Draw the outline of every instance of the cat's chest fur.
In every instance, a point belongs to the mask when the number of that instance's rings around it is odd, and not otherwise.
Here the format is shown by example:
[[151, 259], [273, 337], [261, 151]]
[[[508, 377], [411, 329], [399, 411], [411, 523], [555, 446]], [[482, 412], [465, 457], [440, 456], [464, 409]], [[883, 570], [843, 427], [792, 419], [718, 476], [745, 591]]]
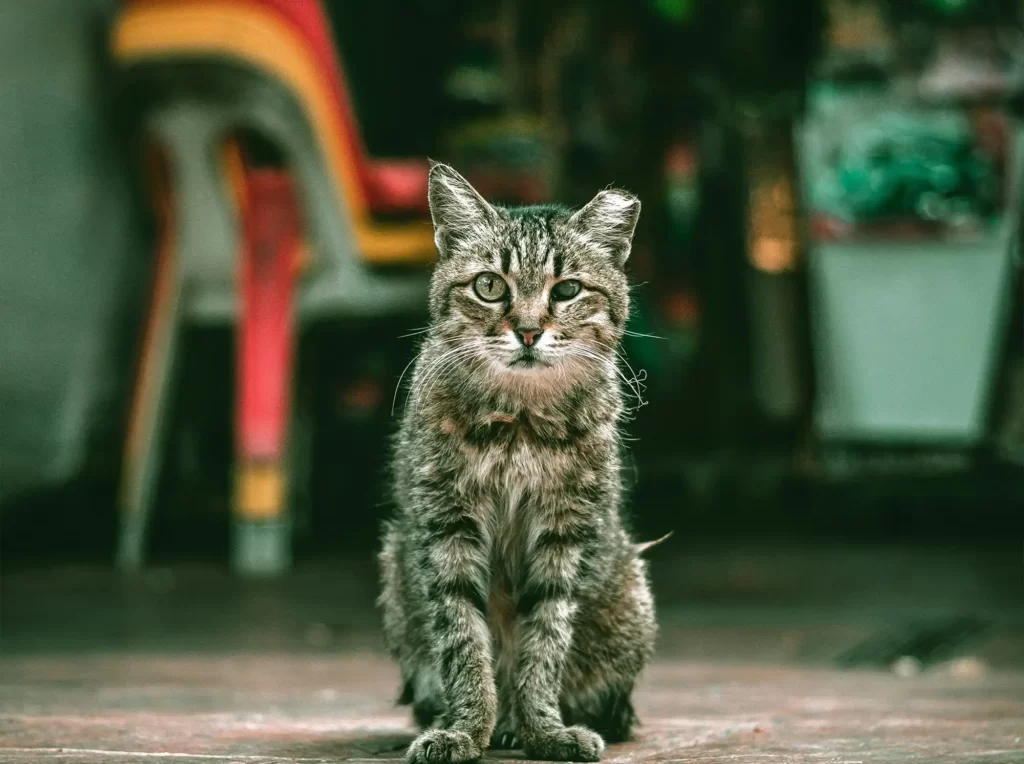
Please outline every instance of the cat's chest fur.
[[516, 616], [519, 585], [524, 576], [532, 539], [536, 538], [539, 530], [563, 509], [566, 500], [564, 487], [573, 470], [574, 448], [557, 447], [530, 421], [520, 416], [498, 413], [480, 416], [456, 433], [458, 489], [481, 524], [489, 543], [490, 580], [487, 601], [487, 618], [494, 645], [495, 671], [499, 684], [508, 684], [516, 652]]
[[536, 529], [545, 525], [567, 506], [566, 483], [588, 466], [580, 453], [581, 449], [564, 421], [496, 412], [477, 416], [467, 422], [447, 424], [455, 440], [457, 489], [481, 523], [489, 541], [493, 580], [504, 588], [514, 588]]

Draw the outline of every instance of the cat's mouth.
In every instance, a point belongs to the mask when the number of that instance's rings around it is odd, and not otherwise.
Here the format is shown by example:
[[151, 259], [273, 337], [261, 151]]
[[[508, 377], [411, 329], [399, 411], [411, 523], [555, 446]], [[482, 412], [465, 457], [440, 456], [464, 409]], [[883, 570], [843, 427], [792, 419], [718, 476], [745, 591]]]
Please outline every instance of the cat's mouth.
[[508, 363], [508, 367], [519, 369], [528, 369], [545, 367], [551, 365], [542, 358], [540, 352], [528, 347], [524, 347], [518, 351], [514, 357]]

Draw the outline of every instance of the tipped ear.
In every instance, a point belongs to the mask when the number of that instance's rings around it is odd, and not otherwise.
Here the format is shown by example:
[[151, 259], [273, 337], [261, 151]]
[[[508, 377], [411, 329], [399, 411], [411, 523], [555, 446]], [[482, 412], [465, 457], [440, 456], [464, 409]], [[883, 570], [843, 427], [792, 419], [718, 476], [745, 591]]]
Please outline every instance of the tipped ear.
[[428, 199], [435, 232], [435, 242], [441, 258], [448, 257], [457, 246], [476, 237], [496, 220], [497, 213], [472, 186], [468, 181], [448, 165], [437, 163], [431, 166], [428, 187]]
[[569, 221], [579, 234], [589, 241], [594, 247], [605, 251], [618, 267], [622, 267], [629, 257], [633, 236], [641, 208], [640, 201], [630, 193], [616, 189], [608, 189], [598, 193], [593, 200], [573, 215]]

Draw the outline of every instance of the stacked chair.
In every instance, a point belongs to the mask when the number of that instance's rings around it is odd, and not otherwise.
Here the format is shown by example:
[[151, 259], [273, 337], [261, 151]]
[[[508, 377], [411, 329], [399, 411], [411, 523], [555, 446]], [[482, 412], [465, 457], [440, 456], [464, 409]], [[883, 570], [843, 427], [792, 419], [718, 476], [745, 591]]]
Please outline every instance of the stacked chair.
[[[126, 103], [132, 104], [154, 160], [153, 188], [162, 230], [125, 451], [118, 563], [128, 571], [144, 564], [148, 521], [154, 504], [169, 400], [182, 327], [188, 324], [231, 324], [238, 327], [232, 565], [242, 575], [274, 575], [290, 566], [291, 391], [295, 327], [313, 318], [382, 315], [425, 304], [427, 264], [436, 256], [427, 206], [428, 161], [371, 159], [363, 145], [327, 20], [318, 0], [128, 0], [116, 23], [111, 40]], [[262, 165], [246, 150], [245, 134], [255, 134], [276, 149], [277, 161]]]

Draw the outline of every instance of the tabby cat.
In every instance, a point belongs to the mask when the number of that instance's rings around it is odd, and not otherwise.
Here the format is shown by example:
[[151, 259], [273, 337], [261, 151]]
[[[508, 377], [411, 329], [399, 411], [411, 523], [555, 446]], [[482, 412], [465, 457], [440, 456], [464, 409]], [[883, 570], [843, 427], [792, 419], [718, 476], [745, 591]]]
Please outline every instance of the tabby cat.
[[407, 762], [444, 764], [477, 760], [487, 748], [523, 748], [529, 757], [563, 761], [599, 761], [606, 743], [627, 740], [636, 721], [631, 699], [634, 682], [653, 650], [656, 623], [645, 567], [621, 520], [619, 420], [625, 411], [616, 351], [628, 318], [629, 292], [624, 270], [640, 208], [638, 199], [620, 190], [604, 190], [577, 213], [555, 205], [509, 209], [490, 205], [452, 168], [438, 164], [430, 171], [429, 198], [439, 255], [430, 290], [431, 325], [416, 361], [394, 457], [396, 516], [386, 525], [380, 558], [383, 588], [380, 598], [387, 646], [400, 665], [404, 686], [400, 702], [410, 704], [423, 731], [406, 752]]

